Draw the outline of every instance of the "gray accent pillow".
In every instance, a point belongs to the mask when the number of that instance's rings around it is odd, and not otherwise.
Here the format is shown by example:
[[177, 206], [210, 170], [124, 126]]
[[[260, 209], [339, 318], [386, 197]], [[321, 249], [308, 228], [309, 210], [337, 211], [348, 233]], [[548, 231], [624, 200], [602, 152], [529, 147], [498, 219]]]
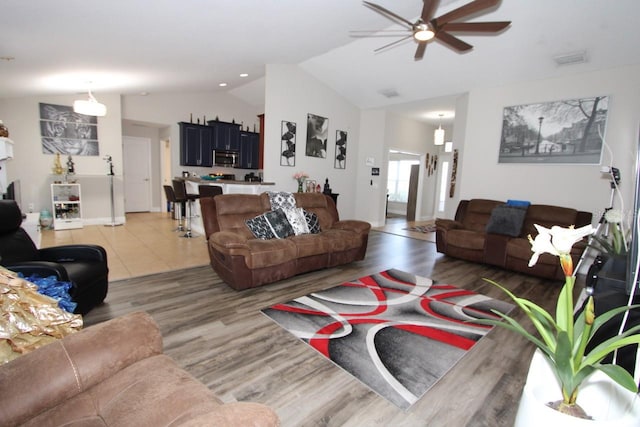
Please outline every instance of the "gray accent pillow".
[[287, 218], [287, 217], [282, 209], [278, 209], [267, 212], [263, 214], [271, 230], [276, 238], [281, 239], [288, 237], [295, 234], [293, 229]]
[[280, 209], [294, 209], [297, 207], [296, 203], [295, 198], [292, 193], [288, 192], [267, 192], [270, 202], [272, 212]]
[[246, 220], [245, 223], [255, 237], [259, 239], [266, 240], [272, 239], [276, 237], [272, 231], [263, 214], [253, 218]]
[[526, 207], [520, 207], [504, 205], [501, 205], [496, 207], [492, 210], [490, 219], [486, 226], [486, 232], [488, 233], [501, 234], [513, 237], [517, 237], [520, 235], [527, 210]]
[[304, 210], [305, 219], [306, 219], [310, 235], [311, 234], [317, 234], [321, 232], [321, 230], [318, 217], [315, 213]]

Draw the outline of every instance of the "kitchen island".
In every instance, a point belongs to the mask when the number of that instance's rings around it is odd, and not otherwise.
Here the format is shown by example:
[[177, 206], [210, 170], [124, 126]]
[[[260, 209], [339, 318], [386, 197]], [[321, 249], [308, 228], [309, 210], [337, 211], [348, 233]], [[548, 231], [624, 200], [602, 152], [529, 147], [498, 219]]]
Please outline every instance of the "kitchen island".
[[[224, 180], [220, 179], [214, 180], [205, 179], [198, 177], [176, 177], [175, 179], [185, 180], [187, 193], [192, 194], [199, 194], [199, 185], [205, 185], [218, 186], [222, 188], [223, 194], [260, 194], [266, 191], [275, 191], [274, 187], [275, 183], [269, 182], [252, 182], [232, 180]], [[191, 221], [191, 229], [193, 233], [204, 235], [204, 228], [201, 213], [200, 204], [197, 199], [193, 204], [193, 211]]]

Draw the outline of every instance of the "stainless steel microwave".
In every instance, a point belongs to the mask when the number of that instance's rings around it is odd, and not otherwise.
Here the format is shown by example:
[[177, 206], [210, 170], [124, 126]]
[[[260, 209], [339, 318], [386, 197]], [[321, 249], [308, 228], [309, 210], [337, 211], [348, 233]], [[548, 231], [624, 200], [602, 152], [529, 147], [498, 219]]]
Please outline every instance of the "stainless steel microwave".
[[239, 153], [234, 151], [218, 150], [213, 150], [213, 162], [215, 166], [232, 167], [237, 167], [239, 160]]

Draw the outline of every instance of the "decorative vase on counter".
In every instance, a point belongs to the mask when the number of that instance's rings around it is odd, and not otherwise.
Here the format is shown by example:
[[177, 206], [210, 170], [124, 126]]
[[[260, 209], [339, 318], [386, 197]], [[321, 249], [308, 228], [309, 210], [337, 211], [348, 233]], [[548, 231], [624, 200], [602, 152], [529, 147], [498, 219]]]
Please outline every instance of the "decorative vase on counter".
[[298, 181], [298, 188], [297, 192], [300, 193], [304, 192], [303, 185], [303, 181]]
[[514, 426], [519, 427], [548, 426], [577, 427], [626, 427], [637, 426], [640, 419], [640, 399], [633, 393], [625, 389], [613, 381], [605, 374], [597, 370], [582, 384], [577, 402], [593, 419], [583, 419], [562, 413], [547, 406], [548, 402], [560, 399], [560, 389], [558, 382], [547, 361], [540, 351], [536, 350], [533, 356], [519, 406]]

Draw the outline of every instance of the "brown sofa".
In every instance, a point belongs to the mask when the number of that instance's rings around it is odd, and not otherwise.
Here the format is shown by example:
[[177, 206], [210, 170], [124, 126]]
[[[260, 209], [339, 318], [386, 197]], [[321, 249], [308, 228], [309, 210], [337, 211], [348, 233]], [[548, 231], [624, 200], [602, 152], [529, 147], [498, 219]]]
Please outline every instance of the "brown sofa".
[[26, 354], [0, 367], [0, 425], [5, 426], [118, 426], [278, 426], [278, 416], [266, 406], [256, 403], [223, 403], [204, 385], [177, 366], [174, 361], [162, 353], [162, 338], [156, 324], [147, 313], [138, 312], [108, 321], [88, 328]]
[[364, 221], [352, 220], [340, 220], [333, 198], [320, 193], [294, 193], [297, 206], [317, 215], [321, 230], [320, 234], [307, 234], [292, 236], [282, 239], [263, 240], [255, 238], [245, 221], [271, 210], [271, 205], [267, 192], [259, 195], [235, 194], [226, 194], [200, 199], [201, 210], [212, 268], [232, 288], [240, 290], [267, 284], [306, 272], [344, 264], [363, 259], [366, 252], [370, 224]]
[[[534, 226], [536, 224], [549, 228], [555, 225], [566, 227], [573, 225], [578, 227], [590, 224], [592, 220], [592, 213], [556, 206], [530, 204], [526, 209], [521, 227], [516, 236], [486, 231], [495, 208], [504, 209], [505, 202], [485, 199], [460, 200], [454, 219], [436, 219], [436, 239], [437, 251], [453, 257], [475, 262], [488, 264], [535, 276], [552, 279], [563, 279], [563, 274], [558, 257], [543, 253], [534, 267], [527, 266], [532, 254], [528, 235], [535, 237], [538, 233]], [[586, 247], [586, 240], [573, 246], [572, 255], [575, 266]]]

